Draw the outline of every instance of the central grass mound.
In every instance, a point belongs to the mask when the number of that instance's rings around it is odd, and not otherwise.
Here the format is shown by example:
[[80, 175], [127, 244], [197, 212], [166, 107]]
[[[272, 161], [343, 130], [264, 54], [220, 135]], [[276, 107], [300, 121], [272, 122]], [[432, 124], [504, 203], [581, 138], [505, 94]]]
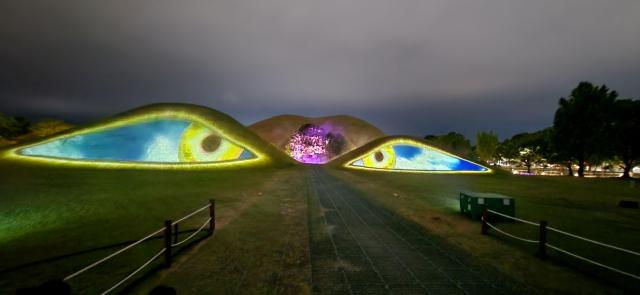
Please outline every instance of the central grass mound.
[[373, 125], [361, 119], [345, 115], [340, 115], [312, 118], [295, 115], [286, 114], [272, 117], [252, 124], [248, 128], [254, 132], [263, 139], [269, 142], [281, 150], [285, 151], [290, 138], [301, 127], [306, 124], [311, 124], [323, 127], [328, 126], [331, 130], [328, 131], [340, 133], [345, 138], [345, 144], [342, 150], [337, 156], [344, 154], [385, 135], [382, 131]]

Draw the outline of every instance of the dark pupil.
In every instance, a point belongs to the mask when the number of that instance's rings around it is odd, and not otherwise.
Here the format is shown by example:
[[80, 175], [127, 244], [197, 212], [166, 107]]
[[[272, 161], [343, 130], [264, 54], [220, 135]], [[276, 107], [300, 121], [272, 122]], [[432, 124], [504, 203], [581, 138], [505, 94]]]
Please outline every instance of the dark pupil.
[[376, 160], [376, 161], [380, 162], [384, 159], [384, 155], [381, 151], [377, 151], [374, 156]]
[[202, 140], [201, 145], [202, 149], [207, 152], [212, 152], [216, 151], [219, 147], [221, 142], [221, 138], [215, 134], [211, 134]]

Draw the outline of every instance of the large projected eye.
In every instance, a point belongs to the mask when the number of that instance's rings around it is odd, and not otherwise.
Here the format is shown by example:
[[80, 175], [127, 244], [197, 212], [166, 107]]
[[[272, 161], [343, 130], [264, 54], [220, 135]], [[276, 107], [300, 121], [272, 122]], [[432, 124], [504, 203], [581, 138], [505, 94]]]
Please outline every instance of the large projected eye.
[[182, 162], [212, 162], [251, 158], [251, 153], [239, 146], [221, 137], [219, 134], [213, 133], [204, 126], [196, 124], [191, 124], [183, 133], [179, 148], [179, 157]]
[[482, 166], [421, 143], [410, 141], [395, 141], [397, 142], [387, 143], [379, 146], [364, 156], [349, 163], [347, 167], [381, 170], [394, 171], [437, 172], [489, 172], [490, 170]]
[[18, 151], [22, 155], [76, 160], [93, 161], [172, 163], [217, 162], [237, 161], [254, 158], [254, 154], [244, 147], [226, 138], [217, 132], [199, 123], [180, 119], [158, 119], [113, 128], [75, 135], [24, 148]]
[[396, 160], [395, 152], [392, 146], [386, 146], [379, 149], [369, 154], [362, 159], [362, 166], [373, 168], [394, 169]]

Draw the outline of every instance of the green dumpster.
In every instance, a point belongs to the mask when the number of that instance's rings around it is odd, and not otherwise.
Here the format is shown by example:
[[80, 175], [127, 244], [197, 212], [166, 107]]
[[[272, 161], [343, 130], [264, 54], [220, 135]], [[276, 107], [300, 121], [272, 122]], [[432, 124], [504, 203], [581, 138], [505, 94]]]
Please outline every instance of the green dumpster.
[[515, 200], [510, 197], [498, 194], [492, 193], [461, 192], [459, 196], [461, 214], [470, 215], [472, 219], [480, 219], [485, 208], [510, 216], [515, 217]]

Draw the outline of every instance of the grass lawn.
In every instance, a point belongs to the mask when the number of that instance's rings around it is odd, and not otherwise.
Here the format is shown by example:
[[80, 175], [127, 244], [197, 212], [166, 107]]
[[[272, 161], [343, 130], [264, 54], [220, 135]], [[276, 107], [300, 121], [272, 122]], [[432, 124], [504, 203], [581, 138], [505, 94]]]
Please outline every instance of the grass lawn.
[[[176, 219], [206, 204], [209, 198], [216, 198], [219, 226], [214, 236], [181, 249], [171, 269], [159, 269], [161, 259], [149, 268], [147, 275], [135, 278], [126, 291], [143, 293], [159, 283], [174, 286], [182, 293], [217, 291], [255, 293], [309, 293], [308, 212], [303, 167], [249, 169], [221, 171], [151, 171], [83, 169], [27, 166], [0, 162], [0, 294], [11, 293], [18, 287], [33, 286], [50, 279], [63, 277], [121, 247], [115, 246], [93, 251], [89, 250], [137, 239], [161, 227], [165, 219]], [[427, 230], [445, 238], [451, 243], [546, 294], [551, 293], [617, 293], [612, 284], [637, 284], [637, 282], [620, 280], [608, 273], [578, 264], [550, 250], [551, 260], [543, 261], [534, 256], [535, 248], [492, 233], [489, 237], [480, 235], [480, 223], [459, 215], [457, 197], [460, 190], [499, 193], [516, 197], [518, 217], [531, 220], [547, 219], [551, 226], [637, 251], [640, 244], [640, 210], [617, 208], [619, 199], [640, 200], [640, 186], [613, 179], [580, 179], [564, 177], [524, 177], [501, 173], [490, 175], [445, 175], [401, 174], [332, 170], [334, 174], [349, 180], [357, 189], [365, 191], [370, 199], [424, 226]], [[162, 240], [153, 240], [70, 281], [74, 290], [80, 293], [95, 293], [111, 286], [161, 248]], [[634, 273], [640, 273], [639, 259], [550, 234], [549, 240], [561, 247]], [[504, 230], [536, 239], [535, 230], [517, 223], [499, 223]], [[206, 214], [194, 217], [186, 227], [195, 228], [207, 218]]]
[[[305, 269], [307, 265], [306, 205], [304, 195], [297, 198], [296, 177], [300, 168], [212, 171], [151, 171], [79, 169], [10, 165], [0, 163], [0, 234], [0, 294], [12, 293], [17, 287], [34, 286], [51, 279], [63, 277], [123, 246], [81, 253], [88, 250], [137, 239], [162, 227], [164, 219], [175, 219], [205, 205], [211, 197], [217, 201], [218, 226], [215, 236], [201, 242], [203, 249], [210, 249], [209, 258], [242, 256], [248, 267], [250, 276], [243, 280], [221, 271], [216, 277], [220, 281], [250, 289], [268, 281], [274, 289], [304, 290], [307, 273]], [[122, 255], [70, 281], [75, 292], [94, 293], [106, 289], [122, 278], [160, 249], [163, 241], [155, 240]], [[279, 259], [273, 263], [276, 248], [286, 242], [295, 250], [285, 258], [302, 265], [295, 275], [278, 274], [283, 265]], [[208, 217], [206, 213], [195, 217], [182, 229], [198, 227]], [[285, 225], [302, 225], [295, 228], [293, 238], [287, 237]], [[70, 254], [74, 255], [44, 263], [37, 262]], [[185, 256], [200, 244], [183, 250]], [[272, 273], [277, 273], [280, 279], [273, 282]], [[279, 227], [282, 231], [275, 235], [273, 229]], [[287, 284], [279, 284], [286, 277]], [[211, 283], [210, 288], [221, 286]], [[159, 265], [162, 259], [151, 267]], [[31, 263], [35, 265], [20, 267]]]
[[[534, 256], [536, 248], [500, 235], [494, 231], [488, 236], [480, 235], [480, 221], [473, 221], [459, 214], [458, 195], [460, 191], [494, 192], [514, 197], [517, 205], [516, 212], [518, 217], [533, 221], [548, 220], [550, 226], [636, 251], [640, 251], [640, 210], [618, 208], [617, 204], [620, 199], [640, 201], [640, 184], [613, 179], [583, 179], [564, 177], [523, 177], [501, 172], [490, 175], [451, 175], [399, 174], [372, 172], [358, 172], [335, 170], [334, 174], [347, 179], [358, 188], [365, 191], [371, 199], [422, 225], [428, 230], [440, 235], [461, 248], [474, 254], [482, 262], [493, 264], [505, 273], [510, 274], [543, 293], [617, 293], [615, 285], [637, 286], [638, 282], [631, 279], [623, 279], [618, 275], [568, 259], [563, 255], [549, 250], [551, 260], [544, 261]], [[635, 274], [640, 274], [640, 259], [636, 256], [619, 253], [550, 233], [548, 242], [565, 249]], [[504, 222], [497, 225], [508, 232], [532, 239], [537, 239], [537, 228], [519, 223]]]
[[162, 270], [132, 289], [135, 293], [146, 294], [154, 287], [160, 284], [175, 287], [179, 294], [306, 294], [310, 292], [309, 244], [307, 222], [306, 191], [296, 190], [302, 187], [304, 179], [297, 176], [300, 171], [279, 171], [270, 177], [270, 181], [262, 189], [263, 195], [254, 194], [250, 197], [244, 199], [245, 205], [230, 218], [221, 219], [222, 226], [211, 239], [206, 240], [188, 250], [186, 254], [178, 256], [171, 268]]

